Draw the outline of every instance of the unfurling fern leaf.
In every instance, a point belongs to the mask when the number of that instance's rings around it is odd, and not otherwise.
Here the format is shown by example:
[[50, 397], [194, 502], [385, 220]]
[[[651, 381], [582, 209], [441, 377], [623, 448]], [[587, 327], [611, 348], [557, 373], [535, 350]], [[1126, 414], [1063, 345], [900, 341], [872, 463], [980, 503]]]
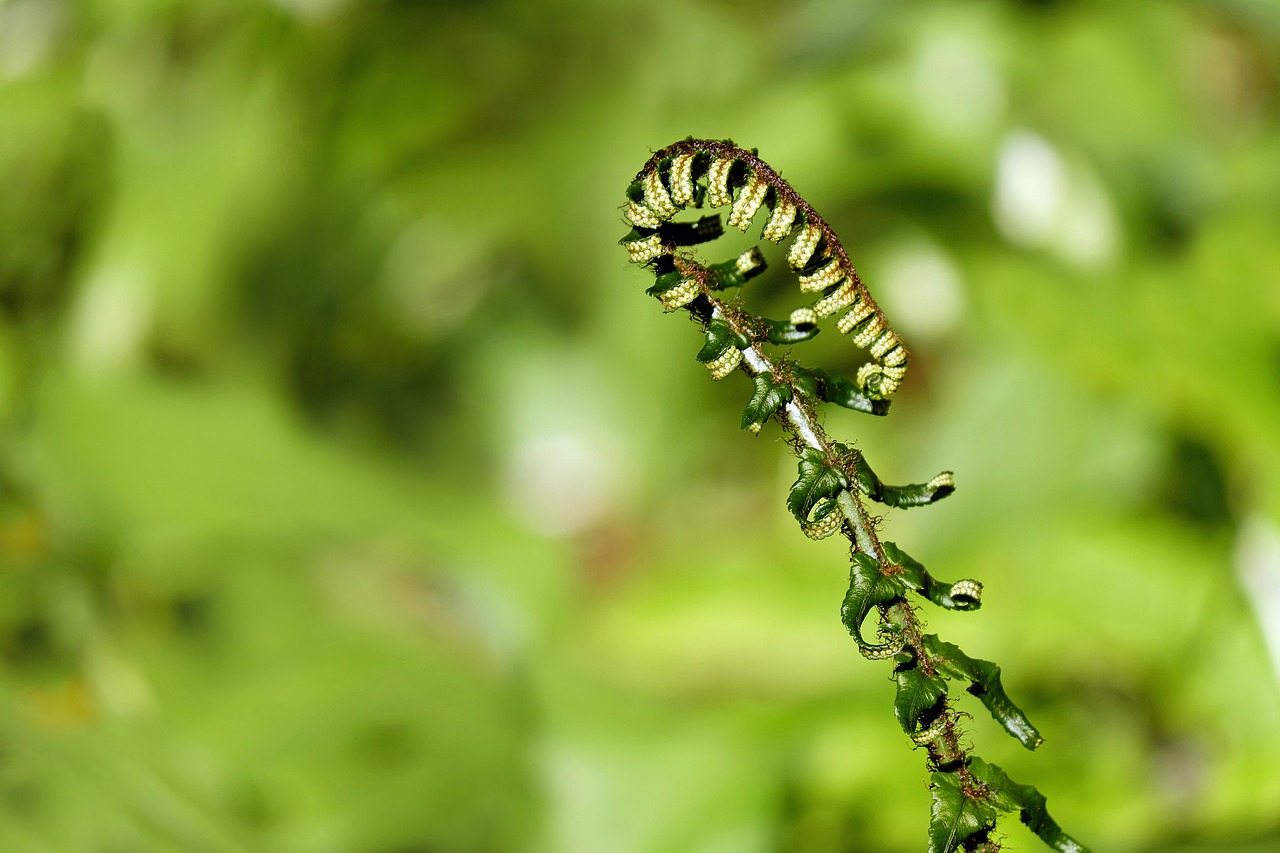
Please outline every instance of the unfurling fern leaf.
[[[621, 241], [633, 262], [649, 266], [657, 279], [649, 291], [668, 312], [684, 308], [705, 328], [704, 344], [696, 356], [718, 380], [740, 369], [752, 377], [754, 390], [742, 417], [742, 427], [757, 433], [769, 418], [779, 421], [799, 458], [799, 476], [786, 501], [807, 536], [821, 539], [841, 531], [852, 544], [849, 584], [841, 609], [842, 620], [865, 658], [892, 661], [897, 691], [893, 713], [912, 744], [927, 749], [933, 803], [928, 837], [930, 853], [999, 850], [992, 835], [998, 815], [1014, 812], [1048, 845], [1065, 853], [1086, 851], [1048, 816], [1044, 798], [1035, 788], [1014, 783], [1003, 771], [970, 754], [964, 746], [949, 691], [953, 679], [960, 679], [1005, 729], [1030, 750], [1040, 746], [1041, 736], [1003, 690], [998, 665], [968, 655], [924, 630], [912, 594], [943, 608], [966, 611], [980, 607], [982, 585], [972, 578], [942, 583], [892, 542], [881, 542], [863, 498], [901, 509], [930, 504], [954, 492], [955, 482], [948, 470], [919, 485], [889, 486], [881, 481], [858, 451], [830, 440], [816, 420], [817, 406], [825, 402], [881, 416], [906, 374], [908, 353], [856, 272], [834, 231], [788, 183], [754, 153], [728, 142], [690, 139], [668, 146], [652, 156], [627, 188], [624, 215], [632, 230]], [[728, 224], [745, 232], [762, 217], [762, 238], [776, 244], [792, 238], [786, 258], [802, 293], [818, 296], [784, 321], [761, 318], [720, 297], [721, 290], [743, 286], [765, 269], [765, 258], [757, 247], [721, 263], [707, 264], [691, 248], [717, 239], [724, 231], [718, 214], [683, 223], [675, 217], [690, 208], [729, 208]], [[853, 382], [766, 352], [765, 345], [797, 344], [817, 334], [817, 322], [829, 318], [874, 360], [859, 369]], [[875, 612], [879, 643], [864, 637], [864, 622]]]
[[669, 309], [687, 306], [698, 294], [740, 285], [764, 270], [764, 260], [756, 248], [723, 265], [706, 267], [681, 254], [681, 250], [720, 236], [719, 218], [706, 218], [691, 226], [670, 221], [684, 208], [730, 208], [728, 225], [747, 232], [762, 208], [770, 212], [762, 227], [762, 238], [778, 244], [795, 235], [786, 259], [804, 294], [821, 294], [812, 304], [794, 310], [789, 324], [802, 330], [839, 313], [835, 326], [859, 347], [868, 350], [875, 361], [859, 370], [855, 381], [859, 391], [869, 399], [889, 399], [907, 373], [908, 353], [862, 281], [833, 230], [791, 186], [757, 156], [726, 141], [687, 140], [673, 144], [653, 155], [629, 186], [625, 216], [634, 229], [623, 240], [633, 262], [651, 265], [664, 287], [657, 295]]

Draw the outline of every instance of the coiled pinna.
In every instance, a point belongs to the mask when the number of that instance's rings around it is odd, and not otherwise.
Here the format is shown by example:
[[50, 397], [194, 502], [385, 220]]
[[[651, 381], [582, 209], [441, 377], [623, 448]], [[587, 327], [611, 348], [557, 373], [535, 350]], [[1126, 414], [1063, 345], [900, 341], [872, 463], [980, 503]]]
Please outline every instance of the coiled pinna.
[[763, 207], [769, 211], [761, 237], [777, 244], [794, 235], [787, 258], [804, 294], [821, 294], [812, 304], [793, 310], [789, 322], [799, 328], [810, 328], [820, 320], [839, 314], [835, 326], [874, 359], [858, 370], [855, 385], [867, 398], [885, 400], [894, 394], [906, 373], [908, 353], [859, 276], [834, 231], [778, 173], [755, 154], [728, 141], [688, 139], [672, 144], [654, 154], [629, 185], [624, 215], [634, 229], [622, 240], [633, 262], [651, 266], [658, 277], [658, 297], [668, 311], [690, 304], [705, 289], [740, 285], [764, 269], [764, 258], [754, 249], [731, 262], [710, 268], [711, 276], [689, 274], [694, 265], [676, 253], [681, 248], [714, 239], [723, 232], [717, 215], [692, 223], [671, 222], [681, 209], [730, 207], [728, 224], [745, 232]]

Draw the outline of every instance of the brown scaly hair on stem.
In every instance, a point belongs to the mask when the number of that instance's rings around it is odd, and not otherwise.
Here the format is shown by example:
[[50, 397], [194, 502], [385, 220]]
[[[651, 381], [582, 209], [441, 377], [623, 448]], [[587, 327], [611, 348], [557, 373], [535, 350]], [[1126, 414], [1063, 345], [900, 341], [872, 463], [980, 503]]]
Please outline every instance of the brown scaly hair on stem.
[[[851, 543], [849, 585], [841, 607], [841, 620], [866, 659], [892, 661], [896, 691], [893, 714], [913, 746], [926, 748], [932, 804], [928, 836], [930, 853], [999, 850], [993, 834], [999, 814], [1013, 812], [1053, 849], [1067, 853], [1088, 853], [1051, 819], [1040, 791], [1013, 781], [1001, 769], [972, 754], [964, 740], [959, 721], [968, 715], [956, 709], [949, 691], [953, 681], [963, 682], [1000, 725], [1028, 749], [1038, 748], [1044, 739], [1005, 692], [997, 664], [973, 657], [925, 630], [916, 598], [946, 609], [969, 611], [981, 606], [982, 584], [972, 578], [944, 583], [894, 543], [880, 539], [866, 499], [902, 509], [934, 503], [956, 490], [952, 472], [944, 471], [924, 483], [900, 486], [885, 485], [856, 449], [833, 441], [818, 422], [818, 406], [828, 403], [883, 416], [907, 369], [907, 352], [855, 270], [834, 231], [792, 187], [754, 153], [728, 142], [687, 138], [654, 153], [627, 188], [624, 216], [632, 228], [621, 241], [633, 262], [649, 267], [656, 279], [649, 291], [669, 312], [685, 308], [704, 330], [704, 343], [697, 356], [717, 381], [739, 370], [751, 378], [755, 390], [742, 415], [741, 427], [757, 434], [768, 420], [778, 421], [799, 461], [799, 475], [786, 500], [806, 536], [818, 539], [841, 533]], [[804, 293], [821, 293], [817, 301], [780, 322], [752, 314], [720, 293], [747, 283], [765, 268], [765, 258], [757, 247], [721, 263], [707, 263], [693, 254], [690, 247], [716, 240], [724, 231], [718, 214], [683, 223], [675, 217], [688, 208], [729, 208], [729, 224], [746, 232], [762, 207], [770, 211], [761, 236], [777, 244], [795, 234], [787, 259]], [[818, 334], [817, 321], [844, 312], [835, 325], [873, 356], [852, 381], [765, 350], [767, 345], [797, 344]], [[877, 643], [864, 638], [862, 625], [875, 611]]]

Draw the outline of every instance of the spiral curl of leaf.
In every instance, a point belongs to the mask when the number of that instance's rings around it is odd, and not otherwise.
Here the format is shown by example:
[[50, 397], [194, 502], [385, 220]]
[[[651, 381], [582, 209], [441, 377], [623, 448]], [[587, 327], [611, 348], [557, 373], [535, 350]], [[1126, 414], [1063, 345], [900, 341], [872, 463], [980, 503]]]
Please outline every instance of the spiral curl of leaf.
[[[803, 328], [840, 313], [836, 327], [874, 359], [858, 370], [855, 382], [860, 393], [873, 400], [887, 400], [895, 393], [907, 372], [908, 352], [862, 281], [834, 231], [782, 177], [755, 154], [729, 142], [689, 138], [654, 153], [629, 186], [624, 216], [634, 229], [622, 240], [632, 262], [649, 265], [663, 273], [676, 266], [675, 255], [684, 247], [706, 240], [708, 233], [689, 233], [669, 226], [681, 209], [730, 207], [728, 225], [746, 232], [761, 209], [770, 211], [761, 231], [762, 238], [777, 244], [794, 235], [787, 257], [788, 265], [797, 275], [801, 292], [821, 294], [811, 305], [797, 309], [789, 318], [792, 325]], [[764, 267], [759, 251], [754, 249], [748, 262], [734, 274], [715, 278], [718, 286], [737, 286]], [[663, 300], [666, 306], [686, 297], [695, 279], [681, 277], [674, 282], [686, 288]]]

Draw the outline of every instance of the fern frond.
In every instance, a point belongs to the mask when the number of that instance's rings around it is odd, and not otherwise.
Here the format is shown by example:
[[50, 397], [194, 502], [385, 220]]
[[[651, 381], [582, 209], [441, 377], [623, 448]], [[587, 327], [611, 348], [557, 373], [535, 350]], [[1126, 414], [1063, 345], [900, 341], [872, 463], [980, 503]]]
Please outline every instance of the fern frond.
[[[906, 374], [909, 354], [858, 275], [834, 231], [793, 188], [755, 154], [730, 142], [687, 138], [654, 153], [627, 188], [623, 215], [632, 230], [621, 240], [632, 262], [647, 266], [656, 277], [649, 291], [669, 311], [685, 308], [704, 328], [704, 343], [697, 356], [717, 381], [740, 369], [752, 378], [753, 389], [740, 425], [755, 434], [771, 419], [783, 426], [799, 459], [799, 473], [786, 502], [807, 537], [819, 539], [841, 533], [850, 541], [851, 569], [840, 616], [864, 658], [892, 661], [897, 689], [893, 712], [912, 745], [927, 749], [933, 803], [928, 835], [930, 853], [1000, 849], [992, 834], [1000, 814], [1016, 812], [1050, 846], [1062, 851], [1086, 851], [1048, 816], [1043, 796], [968, 752], [949, 693], [951, 681], [959, 679], [1010, 734], [1031, 750], [1043, 743], [1039, 732], [1005, 693], [997, 664], [976, 658], [924, 631], [913, 595], [947, 610], [974, 611], [981, 605], [982, 584], [973, 579], [942, 582], [892, 542], [881, 542], [863, 498], [900, 508], [930, 505], [955, 491], [953, 472], [944, 471], [926, 482], [902, 486], [885, 485], [855, 449], [832, 441], [818, 422], [817, 409], [824, 402], [882, 416]], [[674, 221], [681, 210], [729, 207], [728, 226], [747, 231], [762, 209], [770, 210], [760, 236], [774, 244], [793, 238], [786, 257], [802, 294], [818, 296], [782, 321], [760, 317], [723, 298], [723, 290], [742, 287], [766, 267], [758, 247], [721, 263], [706, 263], [689, 249], [715, 239], [724, 231], [718, 216], [705, 216], [692, 223]], [[801, 343], [816, 334], [818, 322], [837, 315], [836, 329], [871, 356], [852, 381], [768, 352], [766, 346]], [[879, 643], [864, 637], [864, 622], [877, 613]]]

